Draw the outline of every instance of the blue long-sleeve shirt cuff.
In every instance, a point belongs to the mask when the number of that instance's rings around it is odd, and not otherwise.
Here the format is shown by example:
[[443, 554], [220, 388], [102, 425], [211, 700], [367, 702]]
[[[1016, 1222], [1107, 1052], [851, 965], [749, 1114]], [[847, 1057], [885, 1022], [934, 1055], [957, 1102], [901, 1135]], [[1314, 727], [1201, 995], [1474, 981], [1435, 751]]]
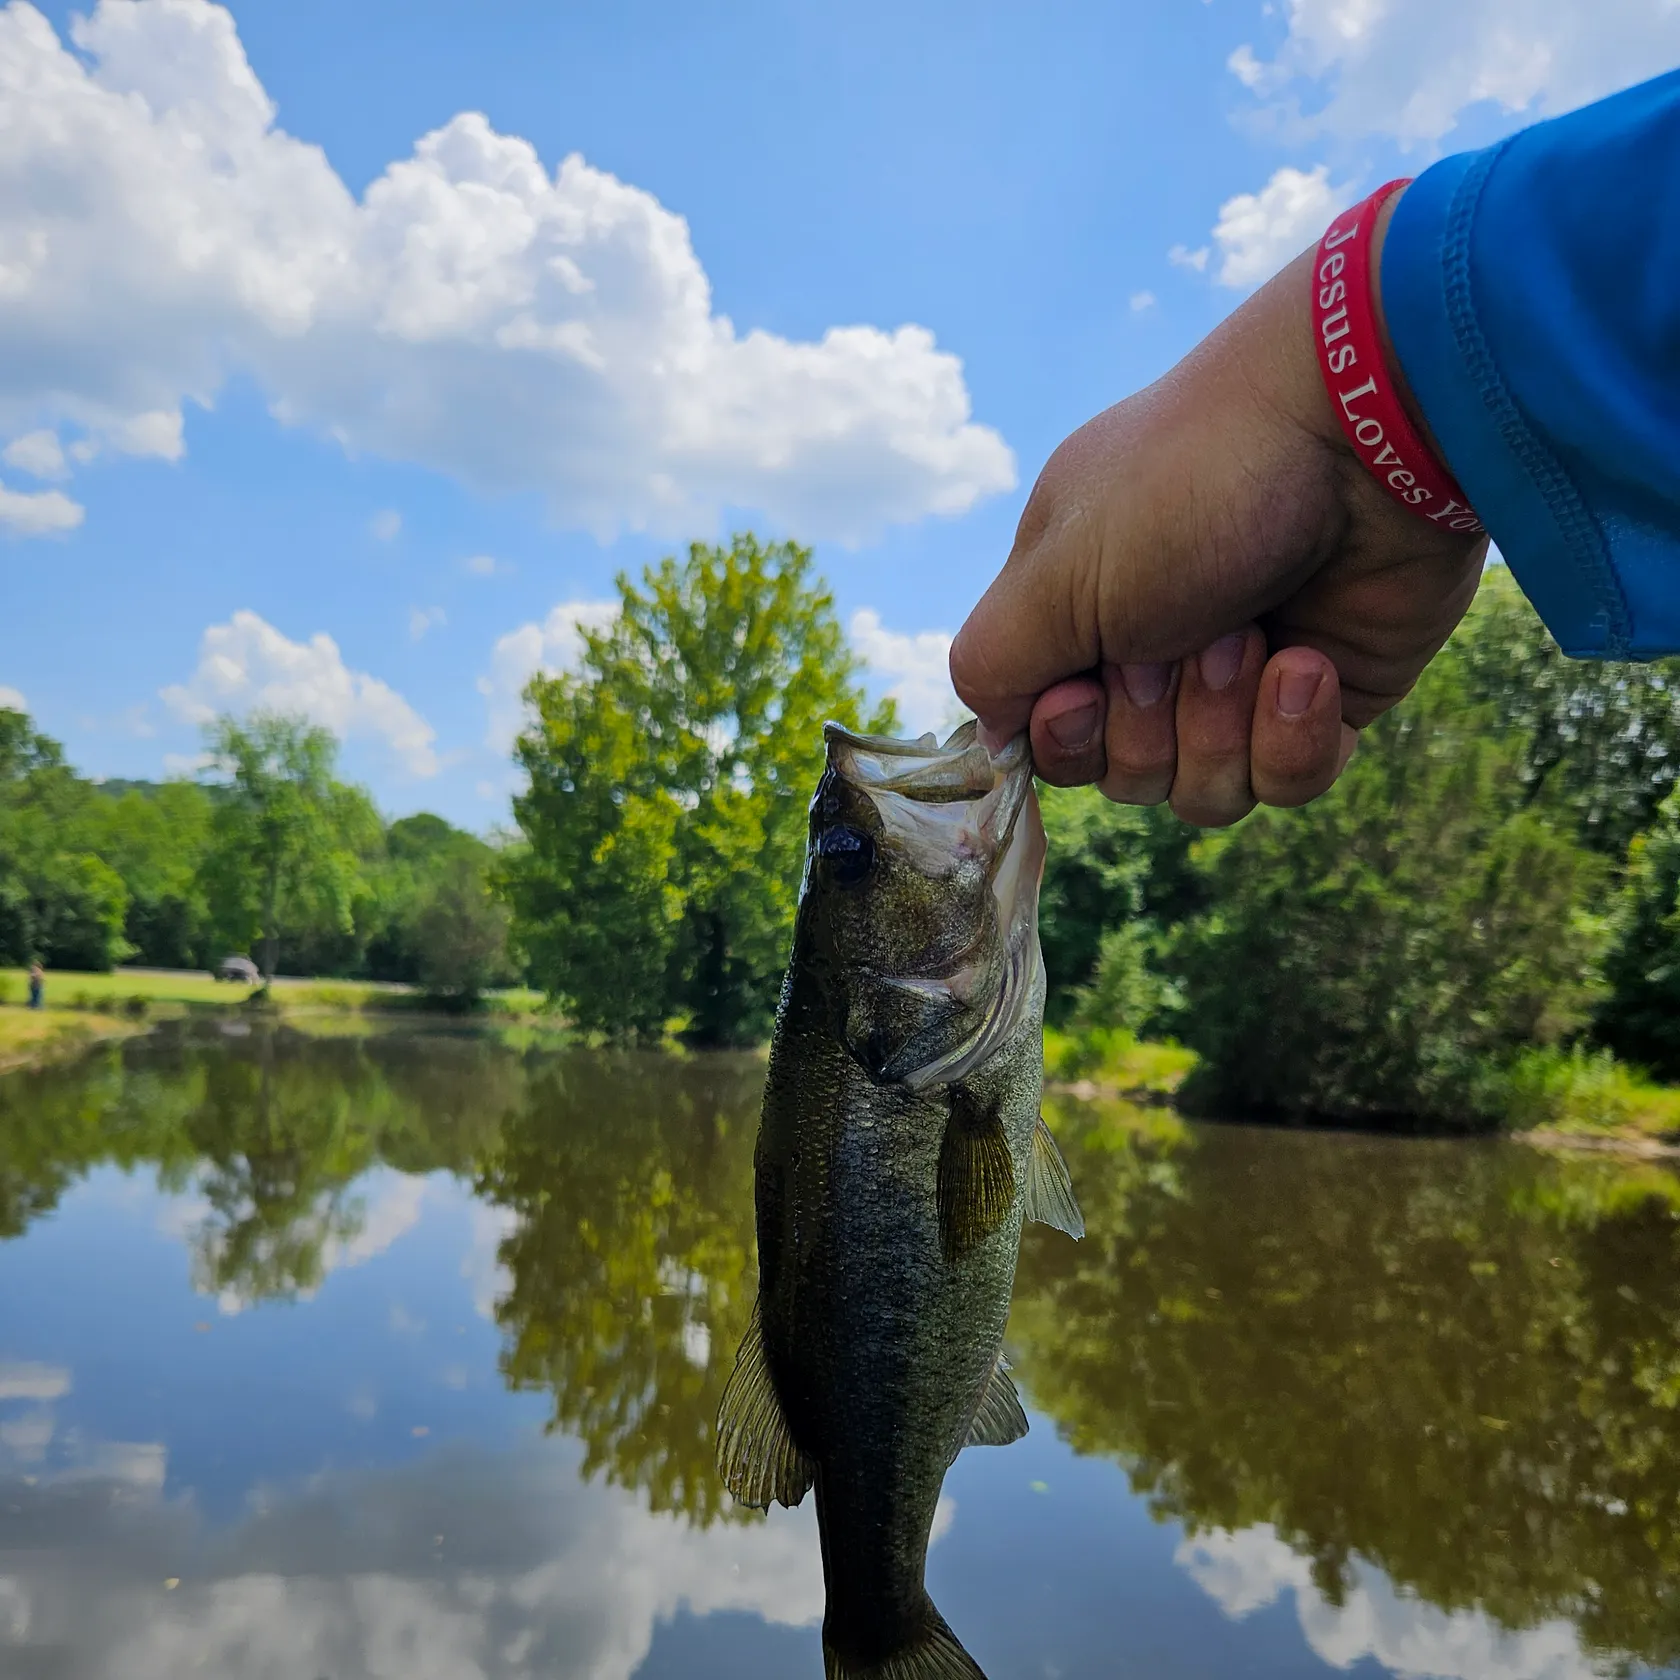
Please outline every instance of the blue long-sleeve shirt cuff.
[[1397, 359], [1453, 473], [1555, 638], [1569, 654], [1643, 658], [1680, 651], [1680, 215], [1680, 72], [1513, 136], [1488, 150], [1451, 157], [1429, 169], [1405, 192], [1391, 222], [1382, 258], [1383, 304]]

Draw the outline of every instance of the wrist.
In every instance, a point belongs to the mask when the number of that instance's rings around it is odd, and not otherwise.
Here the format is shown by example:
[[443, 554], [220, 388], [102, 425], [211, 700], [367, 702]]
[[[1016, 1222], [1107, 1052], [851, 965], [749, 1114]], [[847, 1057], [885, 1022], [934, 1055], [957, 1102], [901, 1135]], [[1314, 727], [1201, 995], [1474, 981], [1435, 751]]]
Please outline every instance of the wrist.
[[1409, 182], [1391, 182], [1334, 219], [1314, 252], [1310, 287], [1315, 357], [1337, 426], [1361, 463], [1391, 499], [1410, 512], [1444, 530], [1479, 536], [1482, 526], [1452, 474], [1405, 379], [1381, 307], [1381, 255], [1395, 207]]
[[1408, 182], [1388, 198], [1381, 207], [1372, 233], [1371, 250], [1371, 301], [1384, 359], [1397, 395], [1405, 411], [1437, 459], [1446, 460], [1424, 411], [1416, 400], [1391, 337], [1383, 299], [1382, 276], [1382, 259], [1390, 225], [1401, 201], [1411, 186]]

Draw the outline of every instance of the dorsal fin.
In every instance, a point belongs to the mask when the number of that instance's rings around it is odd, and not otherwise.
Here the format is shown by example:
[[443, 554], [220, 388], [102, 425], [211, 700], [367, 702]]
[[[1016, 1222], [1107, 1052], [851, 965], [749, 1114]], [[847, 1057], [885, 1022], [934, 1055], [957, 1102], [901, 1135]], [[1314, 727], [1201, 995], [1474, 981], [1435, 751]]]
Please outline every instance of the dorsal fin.
[[755, 1301], [751, 1320], [737, 1355], [736, 1364], [720, 1402], [717, 1423], [716, 1459], [719, 1472], [731, 1494], [742, 1504], [765, 1509], [774, 1501], [789, 1507], [799, 1505], [814, 1479], [814, 1465], [795, 1443], [773, 1380], [764, 1344], [760, 1307]]
[[1025, 1218], [1057, 1228], [1077, 1239], [1085, 1235], [1085, 1224], [1074, 1194], [1066, 1164], [1044, 1119], [1040, 1117], [1034, 1129], [1025, 1200]]
[[980, 1403], [963, 1446], [1007, 1445], [1028, 1434], [1029, 1424], [1017, 1390], [1008, 1372], [1007, 1363], [1000, 1353], [993, 1367]]

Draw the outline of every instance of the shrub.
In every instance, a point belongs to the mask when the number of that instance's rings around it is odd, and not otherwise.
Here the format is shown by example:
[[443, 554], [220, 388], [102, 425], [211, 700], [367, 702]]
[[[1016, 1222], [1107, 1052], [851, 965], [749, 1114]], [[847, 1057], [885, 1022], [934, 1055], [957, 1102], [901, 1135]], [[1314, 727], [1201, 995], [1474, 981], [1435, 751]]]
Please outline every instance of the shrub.
[[1339, 788], [1303, 811], [1262, 812], [1198, 848], [1214, 907], [1182, 930], [1171, 956], [1184, 992], [1178, 1034], [1204, 1058], [1185, 1095], [1201, 1108], [1360, 1119], [1403, 1115], [1438, 1123], [1487, 1124], [1498, 1120], [1486, 1073], [1529, 1046], [1559, 1043], [1583, 1025], [1593, 1000], [1604, 926], [1590, 909], [1605, 880], [1604, 864], [1523, 802], [1513, 749], [1493, 735], [1480, 708], [1467, 706], [1450, 658], [1431, 671], [1413, 699], [1372, 726]]

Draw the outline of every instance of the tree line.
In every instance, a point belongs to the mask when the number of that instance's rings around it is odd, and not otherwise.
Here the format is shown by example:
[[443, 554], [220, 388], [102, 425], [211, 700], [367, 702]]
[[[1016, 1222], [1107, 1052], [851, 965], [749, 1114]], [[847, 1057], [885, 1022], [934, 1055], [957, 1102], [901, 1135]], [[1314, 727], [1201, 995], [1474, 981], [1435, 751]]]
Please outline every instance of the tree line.
[[195, 780], [96, 782], [66, 764], [61, 747], [20, 711], [0, 708], [0, 965], [42, 961], [54, 968], [99, 971], [124, 961], [169, 968], [213, 968], [225, 955], [250, 953], [266, 978], [281, 972], [406, 982], [446, 995], [465, 995], [516, 979], [504, 910], [488, 889], [496, 851], [486, 841], [426, 812], [387, 823], [366, 791], [337, 777], [335, 737], [295, 717], [258, 714], [243, 722], [222, 717], [207, 730], [205, 771]]
[[[1080, 1032], [1178, 1037], [1201, 1056], [1188, 1100], [1218, 1110], [1489, 1124], [1538, 1080], [1605, 1077], [1609, 1053], [1680, 1079], [1680, 661], [1635, 665], [1565, 660], [1503, 568], [1493, 566], [1467, 619], [1409, 698], [1368, 730], [1338, 788], [1303, 811], [1258, 810], [1230, 830], [1206, 836], [1158, 810], [1110, 806], [1092, 791], [1042, 790], [1050, 846], [1041, 914], [1051, 1022]], [[576, 670], [535, 678], [516, 754], [529, 784], [513, 804], [521, 841], [500, 859], [497, 877], [534, 975], [584, 1027], [624, 1040], [674, 1029], [701, 1045], [760, 1042], [773, 1014], [797, 893], [808, 800], [822, 765], [821, 720], [893, 729], [891, 705], [870, 712], [830, 596], [803, 548], [741, 536], [618, 580], [621, 611], [607, 627], [587, 633]]]
[[[98, 785], [76, 775], [21, 713], [0, 711], [0, 959], [98, 968], [120, 959], [199, 967], [231, 947], [293, 972], [369, 976], [464, 992], [524, 973], [584, 1032], [623, 1042], [677, 1035], [701, 1047], [762, 1043], [772, 1019], [797, 901], [809, 799], [822, 766], [822, 721], [886, 732], [898, 727], [892, 703], [870, 707], [829, 591], [804, 548], [742, 535], [618, 578], [619, 612], [583, 640], [574, 669], [533, 678], [515, 756], [525, 775], [508, 844], [494, 847], [427, 814], [385, 823], [365, 791], [336, 779], [333, 738], [292, 718], [221, 719], [209, 733], [207, 770], [196, 782]], [[1083, 1035], [1175, 1036], [1201, 1057], [1186, 1099], [1219, 1111], [1488, 1125], [1549, 1081], [1608, 1077], [1611, 1056], [1680, 1080], [1680, 661], [1624, 665], [1565, 660], [1502, 567], [1492, 567], [1467, 619], [1406, 701], [1367, 730], [1338, 788], [1303, 811], [1257, 811], [1228, 831], [1205, 836], [1157, 810], [1110, 806], [1091, 791], [1042, 790], [1050, 847], [1040, 915], [1052, 1023]]]

